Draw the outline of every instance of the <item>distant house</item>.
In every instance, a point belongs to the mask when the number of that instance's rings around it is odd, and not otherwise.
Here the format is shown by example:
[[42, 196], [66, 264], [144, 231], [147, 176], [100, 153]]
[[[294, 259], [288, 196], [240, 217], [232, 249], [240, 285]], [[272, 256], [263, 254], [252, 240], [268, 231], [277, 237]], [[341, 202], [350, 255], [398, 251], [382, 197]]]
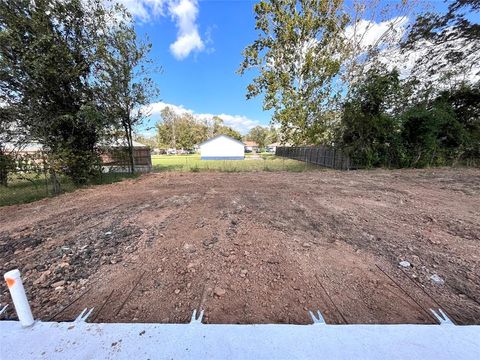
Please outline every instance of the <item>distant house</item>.
[[228, 136], [224, 135], [218, 135], [204, 142], [199, 145], [201, 157], [202, 160], [244, 160], [244, 144], [240, 141]]
[[257, 143], [253, 141], [245, 141], [244, 143], [245, 151], [248, 152], [257, 152], [259, 149], [259, 147]]
[[277, 142], [275, 143], [274, 143], [267, 145], [267, 152], [274, 153], [275, 153], [277, 147], [280, 146], [282, 146]]
[[287, 143], [282, 144], [278, 142], [276, 142], [271, 144], [270, 144], [266, 146], [267, 150], [267, 152], [274, 153], [276, 152], [276, 148], [279, 147], [288, 147], [292, 146], [291, 144]]

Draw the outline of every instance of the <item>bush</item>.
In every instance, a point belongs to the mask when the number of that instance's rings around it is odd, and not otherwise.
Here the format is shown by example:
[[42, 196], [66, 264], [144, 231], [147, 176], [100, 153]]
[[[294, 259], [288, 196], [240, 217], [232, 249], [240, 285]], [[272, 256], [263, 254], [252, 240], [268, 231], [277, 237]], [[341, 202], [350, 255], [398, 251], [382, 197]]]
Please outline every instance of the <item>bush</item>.
[[388, 111], [388, 106], [399, 94], [399, 84], [398, 73], [394, 72], [388, 73], [373, 71], [368, 72], [365, 82], [357, 84], [353, 90], [349, 100], [345, 103], [343, 108], [340, 143], [355, 163], [365, 167], [388, 166], [398, 166], [401, 162], [402, 147], [400, 137], [400, 124], [397, 118]]
[[403, 126], [402, 136], [403, 142], [407, 151], [408, 161], [408, 166], [416, 167], [449, 165], [458, 160], [463, 153], [463, 146], [466, 136], [466, 132], [462, 125], [456, 118], [455, 113], [451, 105], [442, 101], [437, 101], [429, 108], [424, 105], [418, 105], [409, 109], [402, 114]]
[[12, 157], [8, 154], [3, 154], [5, 153], [0, 152], [0, 186], [7, 186], [8, 184], [8, 176], [10, 172], [14, 169], [14, 161]]
[[339, 138], [339, 142], [357, 166], [370, 167], [386, 166], [391, 167], [416, 167], [450, 165], [460, 161], [477, 162], [480, 157], [480, 94], [479, 85], [473, 86], [463, 85], [456, 89], [442, 92], [433, 100], [414, 103], [407, 107], [401, 99], [407, 99], [410, 92], [410, 84], [400, 82], [397, 71], [387, 72], [372, 69], [366, 74], [364, 81], [356, 84], [343, 108]]

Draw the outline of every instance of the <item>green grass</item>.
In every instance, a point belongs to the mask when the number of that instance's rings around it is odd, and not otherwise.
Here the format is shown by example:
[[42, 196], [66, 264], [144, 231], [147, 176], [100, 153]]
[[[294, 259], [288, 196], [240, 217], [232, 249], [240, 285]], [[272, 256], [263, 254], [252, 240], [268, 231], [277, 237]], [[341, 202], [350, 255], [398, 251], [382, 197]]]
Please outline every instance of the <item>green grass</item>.
[[[25, 203], [36, 201], [51, 196], [51, 184], [46, 184], [45, 179], [43, 176], [38, 177], [32, 174], [24, 174], [21, 176], [12, 175], [9, 179], [8, 187], [0, 186], [0, 206], [1, 206]], [[126, 178], [135, 177], [139, 175], [108, 173], [110, 174], [102, 174], [99, 178], [92, 180], [88, 186], [104, 184], [108, 184], [120, 181]], [[70, 192], [78, 188], [71, 180], [63, 176], [60, 180], [62, 192]]]
[[[258, 154], [259, 159], [250, 159], [255, 154], [246, 154], [246, 160], [201, 160], [199, 154], [187, 155], [156, 155], [152, 156], [152, 163], [154, 171], [169, 171], [192, 172], [209, 171], [232, 172], [271, 171], [285, 171], [300, 172], [310, 170], [317, 170], [322, 168], [295, 160], [278, 157], [272, 154], [266, 153]], [[51, 184], [46, 185], [44, 176], [36, 177], [33, 175], [23, 175], [22, 177], [18, 176], [14, 176], [9, 179], [9, 187], [0, 186], [0, 206], [32, 202], [51, 196]], [[134, 177], [138, 175], [108, 173], [91, 182], [88, 186], [113, 183], [128, 178]], [[69, 179], [65, 177], [60, 179], [62, 191], [69, 192], [79, 188]]]
[[232, 172], [267, 171], [289, 171], [298, 172], [315, 169], [319, 169], [319, 167], [294, 160], [278, 157], [272, 154], [263, 153], [258, 155], [260, 159], [250, 159], [253, 154], [246, 154], [246, 160], [201, 160], [199, 154], [187, 155], [152, 155], [152, 162], [154, 171], [171, 171], [192, 172], [209, 171]]

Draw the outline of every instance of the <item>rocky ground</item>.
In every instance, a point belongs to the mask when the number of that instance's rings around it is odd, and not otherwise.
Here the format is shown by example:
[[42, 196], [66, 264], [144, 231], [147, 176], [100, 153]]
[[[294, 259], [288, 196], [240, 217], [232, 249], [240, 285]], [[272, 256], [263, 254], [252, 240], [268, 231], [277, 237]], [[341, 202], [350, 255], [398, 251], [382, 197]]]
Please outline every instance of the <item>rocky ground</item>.
[[[174, 173], [148, 174], [134, 180], [86, 189], [29, 204], [0, 208], [0, 272], [20, 268], [35, 317], [40, 319], [70, 320], [86, 307], [96, 307], [89, 321], [124, 322], [188, 322], [193, 309], [205, 308], [205, 323], [310, 323], [307, 310], [320, 309], [329, 323], [434, 323], [427, 309], [441, 306], [458, 324], [480, 324], [480, 170], [471, 169], [387, 170], [341, 172], [337, 171], [233, 173]], [[8, 290], [2, 282], [0, 304], [10, 303]], [[11, 306], [5, 317], [16, 318]]]

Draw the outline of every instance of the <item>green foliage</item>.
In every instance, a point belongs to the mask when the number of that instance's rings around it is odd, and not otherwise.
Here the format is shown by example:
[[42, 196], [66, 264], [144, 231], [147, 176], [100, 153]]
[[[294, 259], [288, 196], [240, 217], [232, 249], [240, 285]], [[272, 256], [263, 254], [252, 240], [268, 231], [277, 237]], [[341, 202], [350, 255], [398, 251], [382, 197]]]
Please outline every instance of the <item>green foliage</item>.
[[340, 143], [345, 148], [356, 164], [366, 167], [384, 166], [391, 167], [411, 166], [416, 167], [446, 165], [455, 163], [462, 160], [478, 159], [479, 119], [479, 97], [478, 86], [471, 87], [464, 85], [457, 89], [443, 92], [432, 101], [425, 100], [418, 102], [414, 99], [409, 103], [399, 103], [399, 99], [405, 99], [407, 94], [411, 93], [410, 84], [399, 80], [397, 71], [388, 72], [374, 68], [366, 74], [365, 78], [354, 87], [348, 101], [344, 104], [340, 134]]
[[366, 74], [365, 80], [356, 84], [351, 93], [350, 98], [344, 105], [343, 111], [341, 133], [341, 143], [356, 163], [368, 167], [384, 165], [391, 166], [397, 166], [401, 161], [401, 151], [399, 147], [400, 123], [388, 107], [395, 99], [400, 97], [401, 87], [397, 72], [384, 72], [372, 69]]
[[229, 127], [223, 125], [223, 120], [216, 115], [209, 121], [204, 122], [197, 119], [192, 115], [188, 113], [179, 114], [170, 108], [166, 107], [161, 111], [162, 121], [156, 124], [158, 145], [162, 148], [187, 149], [193, 149], [194, 146], [210, 138], [221, 134], [229, 136], [239, 140], [241, 139], [241, 134]]
[[8, 176], [10, 172], [14, 169], [15, 162], [12, 156], [9, 154], [4, 153], [0, 152], [0, 186], [7, 186], [8, 182]]
[[268, 135], [269, 135], [268, 129], [265, 128], [261, 126], [257, 126], [253, 128], [252, 128], [246, 136], [246, 139], [252, 141], [256, 142], [258, 144], [259, 148], [265, 148]]
[[156, 138], [152, 136], [149, 136], [139, 135], [138, 134], [134, 136], [134, 140], [149, 147], [151, 149], [155, 149], [153, 148], [157, 147], [157, 143]]
[[[70, 157], [63, 159], [62, 170], [76, 182], [85, 182], [83, 166], [92, 167], [92, 161], [96, 162], [94, 148], [105, 126], [105, 119], [102, 115], [91, 84], [94, 69], [99, 62], [95, 51], [98, 44], [97, 20], [102, 16], [102, 8], [99, 1], [90, 1], [87, 5], [79, 0], [61, 1], [38, 1], [20, 0], [0, 2], [0, 101], [19, 115], [16, 127], [27, 130], [30, 138], [43, 144], [56, 156], [63, 153], [68, 153]], [[85, 160], [80, 163], [77, 158], [86, 155]], [[83, 174], [76, 175], [80, 169]]]
[[242, 135], [237, 131], [233, 129], [230, 127], [222, 125], [222, 126], [217, 127], [214, 132], [214, 136], [221, 135], [221, 134], [229, 136], [235, 139], [240, 140], [242, 139]]
[[134, 172], [133, 144], [134, 128], [140, 126], [148, 115], [148, 103], [158, 94], [158, 90], [150, 75], [148, 65], [152, 62], [147, 58], [151, 48], [151, 43], [139, 40], [137, 37], [131, 16], [121, 5], [115, 5], [114, 10], [115, 14], [109, 21], [110, 23], [103, 28], [103, 35], [99, 43], [98, 50], [100, 61], [100, 65], [97, 75], [98, 80], [96, 84], [97, 92], [102, 100], [103, 105], [114, 128], [123, 132], [123, 136], [128, 152], [130, 171]]
[[[115, 140], [120, 129], [127, 145], [132, 172], [133, 168], [133, 128], [140, 123], [147, 114], [144, 110], [150, 99], [157, 92], [152, 80], [148, 76], [145, 65], [151, 45], [138, 40], [130, 16], [121, 5], [108, 4], [101, 0], [36, 0], [0, 1], [0, 101], [2, 105], [0, 127], [2, 134], [5, 128], [16, 130], [13, 139], [15, 143], [25, 134], [29, 140], [43, 145], [48, 156], [44, 165], [55, 179], [59, 173], [68, 176], [77, 184], [84, 184], [99, 174], [100, 164], [97, 148], [104, 139]], [[4, 117], [6, 110], [15, 115], [13, 119]], [[3, 133], [0, 139], [0, 149], [4, 138]]]
[[208, 130], [206, 125], [197, 121], [190, 113], [179, 114], [175, 113], [171, 108], [167, 107], [161, 110], [162, 121], [156, 125], [157, 131], [157, 140], [160, 148], [175, 148], [192, 149], [194, 145], [200, 143], [206, 139], [207, 137]]
[[450, 91], [445, 91], [441, 92], [437, 100], [451, 104], [455, 117], [464, 129], [464, 134], [463, 149], [464, 153], [463, 157], [467, 159], [480, 159], [480, 81], [475, 85], [470, 85], [462, 84], [457, 88]]
[[250, 159], [240, 160], [201, 160], [199, 155], [180, 155], [176, 156], [166, 155], [156, 155], [152, 156], [152, 164], [155, 171], [175, 171], [198, 172], [212, 171], [227, 172], [245, 172], [268, 171], [288, 171], [299, 172], [311, 170], [321, 170], [318, 166], [308, 164], [300, 161], [278, 157], [270, 154], [263, 157], [257, 160]]
[[255, 5], [256, 25], [259, 35], [257, 39], [243, 51], [244, 59], [238, 71], [242, 75], [247, 69], [256, 68], [260, 73], [247, 88], [247, 99], [264, 94], [263, 109], [274, 111], [273, 120], [281, 125], [286, 141], [291, 141], [296, 144], [313, 142], [323, 138], [322, 133], [328, 134], [322, 113], [334, 106], [339, 90], [334, 85], [342, 64], [344, 51], [344, 30], [349, 18], [342, 10], [343, 0], [263, 0]]
[[437, 102], [428, 108], [424, 105], [418, 105], [411, 108], [402, 114], [403, 124], [402, 138], [407, 152], [408, 165], [415, 167], [420, 167], [430, 165], [444, 165], [461, 153], [461, 148], [464, 137], [464, 130], [460, 123], [456, 120], [453, 110], [449, 104]]
[[[50, 188], [50, 181], [47, 177], [34, 174], [24, 173], [26, 174], [11, 174], [8, 187], [0, 187], [0, 206], [5, 206], [9, 205], [33, 202], [53, 195]], [[65, 176], [60, 176], [57, 178], [63, 192], [70, 192], [82, 187], [114, 183], [126, 179], [136, 177], [136, 174], [121, 174], [109, 173], [90, 179], [88, 183], [83, 185], [74, 184], [70, 178]]]

